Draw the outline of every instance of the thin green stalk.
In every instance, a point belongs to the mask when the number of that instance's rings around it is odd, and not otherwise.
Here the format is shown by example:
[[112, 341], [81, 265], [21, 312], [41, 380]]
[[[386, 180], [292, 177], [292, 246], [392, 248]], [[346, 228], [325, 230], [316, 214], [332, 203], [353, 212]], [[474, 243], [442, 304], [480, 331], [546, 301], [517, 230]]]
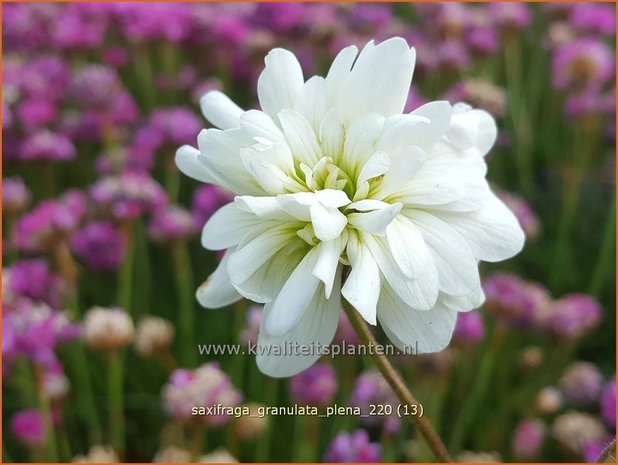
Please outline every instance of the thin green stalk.
[[123, 386], [123, 363], [121, 354], [118, 350], [109, 351], [108, 358], [108, 386], [109, 418], [109, 430], [111, 443], [119, 457], [124, 456], [125, 442], [125, 434]]
[[203, 453], [204, 445], [204, 429], [203, 425], [198, 423], [191, 424], [191, 435], [190, 442], [191, 446], [190, 448], [193, 461], [198, 461]]
[[135, 245], [133, 226], [130, 222], [123, 225], [123, 230], [125, 237], [125, 243], [126, 251], [125, 258], [118, 272], [118, 288], [117, 299], [118, 305], [130, 314], [135, 317], [132, 302], [133, 276], [134, 268]]
[[172, 243], [172, 258], [174, 265], [174, 273], [180, 308], [179, 317], [179, 330], [181, 337], [179, 337], [181, 358], [181, 361], [188, 366], [194, 366], [196, 360], [195, 329], [194, 313], [195, 309], [194, 300], [194, 291], [193, 277], [187, 244], [183, 242]]
[[[262, 437], [257, 446], [254, 461], [261, 463], [267, 462], [272, 460], [270, 454], [271, 448], [272, 428], [273, 430], [272, 421], [269, 421], [266, 429], [264, 432]], [[265, 398], [265, 404], [267, 407], [277, 405], [277, 401], [279, 389], [278, 390], [279, 385], [277, 380], [272, 378], [267, 378], [262, 385], [264, 389], [262, 398]]]
[[504, 42], [505, 62], [507, 81], [508, 102], [510, 109], [509, 114], [511, 118], [511, 123], [517, 139], [515, 144], [516, 158], [519, 180], [523, 192], [528, 195], [532, 192], [533, 180], [531, 161], [531, 130], [527, 113], [525, 99], [523, 98], [521, 86], [522, 80], [521, 53], [518, 36], [514, 34], [506, 34]]
[[57, 445], [55, 428], [53, 423], [49, 399], [45, 394], [43, 387], [43, 368], [37, 364], [33, 366], [35, 380], [37, 388], [39, 410], [40, 410], [45, 428], [45, 448], [47, 460], [51, 462], [58, 462], [59, 458]]
[[155, 107], [156, 100], [154, 91], [155, 87], [154, 78], [154, 72], [149, 52], [147, 47], [139, 45], [134, 50], [133, 57], [134, 69], [136, 82], [141, 92], [142, 102], [146, 111], [148, 111]]
[[613, 267], [615, 264], [616, 216], [616, 199], [614, 195], [608, 211], [608, 215], [605, 226], [602, 243], [589, 287], [589, 294], [593, 295], [598, 297], [602, 289], [608, 278], [612, 276]]
[[[373, 352], [372, 357], [374, 362], [401, 402], [405, 405], [418, 405], [419, 403], [404, 383], [401, 377], [394, 368], [386, 356]], [[441, 439], [426, 416], [415, 415], [410, 417], [414, 422], [418, 431], [423, 437], [438, 460], [442, 462], [452, 462], [447, 450]], [[360, 315], [347, 301], [342, 300], [343, 307], [346, 312], [351, 323], [357, 333], [363, 344], [375, 347], [379, 344]]]
[[450, 447], [455, 453], [459, 452], [464, 442], [465, 436], [473, 422], [474, 418], [478, 415], [478, 411], [489, 386], [490, 377], [505, 336], [506, 328], [503, 323], [497, 322], [491, 342], [487, 350], [484, 351], [480, 366], [479, 372], [469, 390], [470, 394], [469, 398], [463, 403], [463, 407], [454, 427], [450, 443]]

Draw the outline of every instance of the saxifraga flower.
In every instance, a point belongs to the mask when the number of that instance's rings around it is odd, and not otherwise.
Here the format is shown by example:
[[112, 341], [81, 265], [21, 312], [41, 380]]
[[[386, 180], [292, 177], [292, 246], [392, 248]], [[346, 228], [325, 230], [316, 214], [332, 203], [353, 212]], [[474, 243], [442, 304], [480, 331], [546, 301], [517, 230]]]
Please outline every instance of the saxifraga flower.
[[258, 81], [258, 96], [262, 110], [244, 111], [218, 90], [205, 95], [201, 102], [204, 116], [219, 129], [205, 129], [198, 135], [198, 149], [186, 145], [177, 150], [176, 163], [187, 176], [231, 190], [237, 197], [214, 214], [203, 229], [202, 245], [210, 250], [227, 250], [217, 270], [196, 292], [201, 305], [211, 308], [223, 307], [243, 297], [265, 304], [258, 342], [257, 363], [262, 372], [275, 377], [292, 376], [316, 362], [320, 351], [285, 351], [288, 344], [328, 345], [335, 334], [343, 296], [372, 326], [379, 322], [394, 345], [421, 353], [440, 351], [449, 343], [458, 313], [478, 307], [484, 300], [478, 272], [478, 260], [496, 262], [513, 256], [523, 248], [524, 235], [512, 212], [492, 193], [485, 178], [487, 167], [483, 157], [496, 141], [496, 124], [489, 114], [460, 103], [453, 106], [445, 101], [431, 102], [408, 114], [403, 113], [415, 63], [415, 50], [399, 37], [377, 44], [369, 42], [360, 53], [354, 45], [340, 51], [325, 78], [316, 76], [305, 82], [299, 62], [291, 52], [275, 48], [265, 57], [266, 66]]

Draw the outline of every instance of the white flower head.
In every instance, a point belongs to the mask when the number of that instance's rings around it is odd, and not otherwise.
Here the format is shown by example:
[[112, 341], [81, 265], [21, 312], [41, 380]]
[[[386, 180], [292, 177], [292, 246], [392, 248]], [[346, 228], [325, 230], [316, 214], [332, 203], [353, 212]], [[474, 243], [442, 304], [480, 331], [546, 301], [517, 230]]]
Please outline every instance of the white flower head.
[[484, 302], [477, 265], [480, 260], [493, 262], [509, 258], [521, 250], [525, 237], [515, 217], [488, 188], [484, 157], [495, 141], [497, 130], [492, 116], [461, 103], [452, 106], [446, 101], [431, 102], [408, 114], [403, 114], [415, 63], [415, 51], [402, 38], [393, 38], [376, 45], [372, 40], [359, 53], [356, 47], [347, 47], [337, 55], [326, 77], [314, 76], [305, 82], [299, 62], [291, 52], [275, 48], [265, 57], [266, 66], [257, 83], [261, 110], [244, 111], [217, 90], [203, 96], [201, 103], [204, 116], [219, 129], [204, 129], [198, 137], [198, 149], [186, 145], [177, 150], [176, 163], [185, 174], [200, 181], [217, 184], [237, 194], [234, 201], [217, 211], [204, 227], [201, 241], [206, 249], [227, 251], [215, 272], [197, 291], [198, 302], [209, 308], [224, 307], [243, 297], [265, 304], [259, 335], [257, 362], [263, 373], [278, 377], [295, 375], [317, 361], [320, 353], [286, 353], [286, 347], [330, 343], [338, 324], [342, 296], [371, 324], [380, 324], [394, 345], [421, 353], [441, 351], [451, 339], [457, 312], [471, 310]]

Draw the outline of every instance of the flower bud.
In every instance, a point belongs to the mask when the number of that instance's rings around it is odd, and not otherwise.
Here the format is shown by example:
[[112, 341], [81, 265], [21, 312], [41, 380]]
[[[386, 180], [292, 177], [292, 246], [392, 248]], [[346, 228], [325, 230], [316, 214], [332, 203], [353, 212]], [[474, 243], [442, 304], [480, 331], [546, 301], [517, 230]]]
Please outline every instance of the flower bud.
[[563, 397], [561, 393], [557, 388], [551, 386], [542, 389], [538, 394], [536, 398], [535, 405], [538, 412], [543, 415], [550, 415], [555, 413], [562, 407], [563, 401]]
[[606, 438], [608, 434], [603, 425], [598, 419], [589, 414], [575, 411], [570, 411], [555, 418], [553, 425], [553, 434], [557, 441], [568, 450], [577, 454], [583, 454], [586, 444], [594, 442], [601, 441]]
[[166, 351], [170, 346], [174, 338], [175, 329], [171, 322], [162, 318], [153, 316], [145, 316], [138, 322], [136, 332], [134, 344], [137, 352], [144, 356], [149, 356]]
[[600, 371], [594, 364], [587, 362], [577, 362], [572, 364], [559, 381], [559, 385], [567, 400], [576, 405], [587, 405], [597, 401], [601, 392], [603, 380]]
[[86, 455], [78, 455], [72, 458], [72, 463], [119, 463], [119, 458], [118, 454], [114, 451], [112, 447], [108, 445], [93, 445], [90, 449]]
[[92, 307], [86, 314], [84, 320], [84, 338], [86, 345], [95, 350], [105, 350], [109, 351], [124, 348], [132, 342], [134, 335], [134, 326], [132, 321], [128, 315], [120, 308], [114, 308]]
[[203, 456], [197, 461], [200, 463], [238, 463], [238, 460], [234, 457], [225, 449], [220, 448]]
[[185, 449], [172, 445], [159, 450], [155, 455], [152, 460], [153, 463], [187, 463], [192, 461], [191, 452]]
[[540, 366], [544, 359], [544, 352], [542, 348], [538, 346], [528, 346], [523, 349], [520, 353], [518, 358], [518, 362], [519, 366], [522, 370], [527, 371], [532, 370]]
[[241, 416], [235, 420], [234, 427], [237, 436], [241, 439], [246, 440], [258, 437], [268, 428], [268, 420], [266, 416], [258, 417], [258, 409], [263, 405], [255, 403], [249, 403], [244, 406], [249, 408], [250, 414]]

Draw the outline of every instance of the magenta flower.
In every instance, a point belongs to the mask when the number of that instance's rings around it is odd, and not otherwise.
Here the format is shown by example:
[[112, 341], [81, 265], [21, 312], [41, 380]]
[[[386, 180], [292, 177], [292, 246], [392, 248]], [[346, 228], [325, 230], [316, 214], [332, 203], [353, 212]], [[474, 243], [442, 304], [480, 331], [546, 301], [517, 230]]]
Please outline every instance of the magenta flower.
[[71, 140], [67, 137], [61, 134], [52, 132], [48, 130], [41, 130], [27, 137], [21, 145], [20, 159], [25, 160], [38, 160], [61, 161], [66, 161], [74, 159], [76, 154], [76, 150]]
[[381, 447], [379, 443], [371, 443], [368, 434], [365, 430], [359, 429], [351, 433], [345, 432], [339, 433], [331, 443], [324, 457], [324, 462], [347, 463], [379, 463], [381, 460]]
[[30, 409], [17, 412], [12, 418], [10, 424], [10, 429], [14, 436], [21, 442], [29, 447], [38, 448], [43, 446], [46, 434], [42, 415], [38, 410]]
[[397, 398], [382, 375], [376, 371], [369, 371], [360, 375], [355, 382], [354, 389], [348, 403], [351, 407], [359, 407], [362, 414], [370, 416], [360, 418], [361, 422], [366, 425], [372, 427], [378, 426], [383, 428], [385, 432], [392, 434], [399, 430], [400, 423], [399, 418], [395, 415], [371, 416], [370, 414], [371, 405], [390, 405], [395, 412], [398, 402]]
[[233, 195], [218, 186], [210, 184], [206, 184], [199, 187], [193, 195], [191, 211], [195, 219], [198, 224], [205, 224], [208, 219], [222, 206], [232, 201]]
[[98, 181], [90, 189], [90, 194], [94, 201], [106, 208], [115, 218], [124, 219], [133, 219], [145, 213], [153, 212], [167, 203], [167, 197], [162, 187], [146, 173], [136, 172], [125, 172], [117, 176], [109, 176]]
[[40, 203], [31, 211], [21, 216], [16, 225], [16, 244], [18, 249], [29, 252], [37, 252], [46, 251], [55, 245], [57, 241], [70, 233], [77, 228], [86, 212], [86, 201], [81, 191], [74, 190], [68, 192], [59, 199], [55, 200], [47, 200]]
[[616, 424], [616, 380], [614, 376], [606, 385], [602, 392], [600, 405], [601, 409], [601, 416], [604, 421], [610, 426], [615, 428]]
[[588, 405], [598, 400], [602, 390], [603, 378], [597, 366], [589, 362], [574, 362], [567, 370], [560, 380], [559, 385], [566, 399], [576, 405]]
[[10, 178], [2, 178], [2, 206], [4, 211], [10, 214], [18, 213], [24, 210], [30, 202], [31, 198], [31, 194], [21, 178], [15, 177]]
[[604, 42], [589, 38], [583, 38], [560, 45], [555, 51], [552, 58], [552, 83], [555, 88], [560, 90], [573, 89], [597, 88], [614, 76], [614, 54]]
[[125, 255], [125, 239], [121, 231], [110, 222], [106, 221], [95, 221], [87, 224], [75, 233], [71, 241], [71, 248], [81, 260], [85, 263], [87, 267], [93, 270], [106, 272], [115, 270], [119, 267], [123, 260]]
[[548, 322], [550, 331], [559, 338], [564, 339], [576, 339], [582, 337], [597, 327], [600, 322], [602, 314], [602, 310], [600, 305], [597, 300], [590, 296], [583, 294], [570, 294], [561, 298], [553, 304]]
[[468, 346], [473, 345], [482, 340], [485, 334], [485, 325], [481, 314], [477, 311], [471, 311], [467, 312], [459, 312], [457, 318], [456, 326], [454, 331], [452, 344], [465, 347]]
[[51, 271], [47, 262], [41, 259], [30, 259], [17, 261], [3, 271], [3, 286], [4, 292], [3, 299], [5, 302], [20, 298], [26, 298], [36, 302], [43, 302], [54, 308], [59, 308], [62, 302], [65, 288], [62, 278]]
[[152, 216], [148, 228], [148, 234], [155, 242], [176, 241], [184, 242], [195, 235], [198, 229], [198, 224], [190, 212], [177, 205], [170, 205], [156, 211]]
[[527, 4], [522, 2], [502, 2], [498, 3], [489, 3], [488, 8], [489, 14], [500, 27], [507, 30], [518, 30], [523, 29], [530, 25], [532, 19], [531, 16], [530, 10]]
[[303, 404], [317, 406], [328, 406], [333, 400], [337, 390], [337, 381], [335, 372], [329, 364], [325, 363], [316, 363], [302, 372], [296, 375], [290, 379], [290, 394], [293, 401], [299, 404]]
[[80, 327], [70, 323], [64, 313], [53, 310], [47, 305], [43, 303], [37, 304], [27, 299], [21, 299], [13, 306], [3, 305], [3, 336], [8, 334], [10, 343], [7, 347], [3, 343], [3, 354], [13, 358], [17, 356], [23, 356], [35, 363], [48, 367], [58, 363], [55, 351], [57, 345], [76, 338], [80, 335]]
[[196, 406], [201, 407], [235, 407], [242, 401], [242, 394], [234, 388], [228, 376], [221, 370], [216, 362], [211, 362], [203, 365], [194, 370], [178, 369], [173, 372], [168, 382], [163, 388], [162, 392], [163, 402], [163, 407], [167, 414], [175, 420], [183, 422], [198, 421], [209, 426], [219, 426], [228, 422], [231, 417], [223, 410], [218, 410], [209, 415], [201, 416], [192, 416], [192, 408]]
[[512, 442], [512, 446], [513, 454], [517, 460], [529, 461], [538, 458], [541, 452], [546, 435], [546, 428], [543, 422], [538, 419], [522, 420], [516, 427]]

